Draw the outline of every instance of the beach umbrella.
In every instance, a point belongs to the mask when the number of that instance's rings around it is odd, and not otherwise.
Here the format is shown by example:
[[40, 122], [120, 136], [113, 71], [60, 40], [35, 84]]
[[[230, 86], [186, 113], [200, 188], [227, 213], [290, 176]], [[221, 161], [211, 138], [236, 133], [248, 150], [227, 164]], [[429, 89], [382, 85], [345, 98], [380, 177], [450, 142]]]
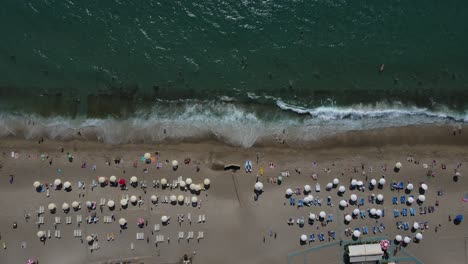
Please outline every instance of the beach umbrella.
[[163, 178], [161, 180], [161, 184], [162, 186], [166, 186], [167, 184], [167, 179]]
[[119, 220], [119, 224], [120, 226], [124, 226], [127, 222], [125, 218], [120, 218]]
[[32, 259], [27, 259], [29, 260], [25, 263], [28, 264], [35, 264], [36, 262]]
[[307, 238], [307, 237], [304, 233], [303, 236], [302, 234], [300, 238], [302, 242], [306, 242]]
[[424, 191], [427, 191], [428, 190], [428, 186], [424, 183], [423, 184], [422, 182], [421, 187]]
[[198, 192], [201, 190], [201, 185], [200, 184], [196, 184], [194, 187], [194, 189], [197, 193]]
[[397, 162], [395, 165], [395, 168], [400, 169], [402, 168], [402, 166], [401, 162]]
[[116, 176], [112, 175], [113, 176], [110, 176], [109, 180], [111, 181], [109, 182], [115, 183], [117, 179]]
[[423, 239], [423, 235], [421, 233], [417, 233], [415, 236], [417, 240], [422, 240]]
[[454, 222], [459, 223], [463, 222], [464, 218], [463, 219], [463, 215], [459, 214], [459, 216], [458, 214], [454, 220]]
[[410, 191], [414, 189], [414, 188], [413, 184], [409, 183], [407, 186], [407, 189]]
[[339, 184], [339, 179], [335, 178], [333, 179], [333, 183], [335, 186]]
[[70, 207], [68, 203], [63, 203], [62, 208], [64, 210], [68, 210]]
[[358, 230], [354, 230], [353, 235], [354, 237], [359, 238], [361, 234], [362, 233]]
[[379, 181], [380, 186], [381, 185], [384, 185], [386, 182], [385, 178], [381, 178]]
[[193, 183], [189, 185], [189, 189], [192, 190], [196, 189], [195, 188], [195, 184]]
[[61, 180], [59, 179], [55, 179], [54, 184], [55, 185], [57, 186], [61, 185]]
[[41, 185], [39, 181], [35, 181], [33, 184], [33, 187], [36, 188], [37, 188]]
[[359, 215], [360, 211], [357, 207], [356, 209], [353, 210], [353, 215], [357, 215], [355, 216]]
[[210, 181], [207, 177], [205, 180], [204, 178], [204, 184], [205, 186], [209, 186], [211, 182]]
[[90, 242], [94, 239], [92, 237], [88, 235], [86, 238], [87, 243], [88, 242]]
[[164, 223], [165, 223], [170, 219], [168, 217], [164, 215], [164, 216], [161, 217], [161, 221]]
[[89, 208], [91, 208], [92, 204], [91, 201], [86, 201], [85, 205]]
[[414, 202], [414, 198], [413, 197], [409, 197], [407, 200], [408, 203], [411, 204]]
[[347, 189], [343, 186], [340, 186], [338, 190], [339, 190], [340, 193], [344, 193], [346, 190]]
[[418, 222], [414, 222], [413, 226], [414, 230], [415, 228], [416, 230], [420, 228], [420, 226]]
[[51, 203], [48, 205], [48, 209], [51, 211], [56, 209], [56, 205], [53, 203]]
[[310, 195], [307, 195], [304, 199], [305, 202], [308, 203], [312, 202], [313, 200], [313, 196], [309, 194]]
[[395, 238], [396, 241], [401, 242], [403, 239], [401, 235], [396, 235]]
[[73, 201], [75, 202], [72, 202], [72, 208], [76, 209], [77, 208], [79, 207], [79, 203], [77, 201]]
[[385, 251], [389, 249], [390, 245], [390, 242], [387, 240], [382, 240], [380, 243], [381, 249]]
[[65, 189], [69, 189], [71, 187], [71, 183], [68, 181], [66, 181], [63, 185]]
[[345, 216], [345, 220], [348, 222], [350, 222], [352, 219], [351, 214], [350, 216], [349, 214]]
[[356, 186], [357, 184], [357, 180], [353, 179], [352, 178], [351, 184], [352, 186]]
[[186, 184], [190, 186], [192, 183], [192, 179], [190, 178], [188, 178], [185, 180]]
[[455, 176], [460, 177], [461, 175], [461, 173], [457, 171], [455, 174]]
[[98, 178], [98, 182], [101, 184], [105, 183], [105, 177], [101, 176]]
[[384, 197], [382, 194], [378, 194], [377, 196], [377, 200], [379, 201], [383, 201]]
[[292, 189], [288, 188], [286, 191], [286, 195], [291, 196], [293, 192]]
[[311, 189], [310, 185], [305, 185], [304, 187], [304, 191], [307, 192], [307, 193], [311, 191]]
[[144, 159], [150, 159], [151, 158], [151, 154], [149, 153], [145, 153], [144, 155]]
[[120, 180], [119, 178], [119, 184], [122, 186], [126, 185], [126, 183], [125, 179], [121, 178]]
[[357, 201], [357, 195], [356, 194], [352, 194], [350, 197], [351, 201], [353, 201], [353, 202]]
[[321, 218], [325, 218], [326, 217], [326, 213], [323, 211], [322, 210], [319, 214], [320, 219]]
[[130, 182], [133, 183], [137, 183], [137, 177], [136, 176], [132, 176], [130, 179]]
[[316, 219], [316, 215], [312, 213], [309, 214], [309, 219], [313, 221]]
[[331, 183], [327, 183], [326, 188], [327, 189], [331, 189], [333, 186], [333, 184]]
[[128, 202], [128, 200], [126, 199], [121, 199], [120, 202], [121, 206], [127, 206]]
[[278, 182], [281, 183], [283, 179], [283, 177], [282, 176], [278, 176]]
[[256, 182], [254, 186], [256, 191], [262, 191], [263, 189], [263, 184], [260, 182]]
[[180, 202], [183, 202], [184, 200], [184, 196], [183, 195], [179, 195], [177, 199], [179, 203]]
[[370, 184], [374, 186], [378, 183], [377, 182], [375, 179], [371, 179], [370, 183], [372, 183]]
[[310, 201], [308, 196], [304, 197], [304, 203], [309, 203]]
[[170, 197], [170, 201], [172, 202], [176, 202], [177, 198], [175, 195], [171, 195]]
[[363, 186], [363, 181], [358, 181], [357, 184], [359, 186]]
[[154, 204], [157, 200], [157, 196], [156, 195], [152, 195], [151, 198], [151, 200]]
[[420, 202], [424, 202], [426, 198], [424, 195], [420, 195], [419, 194], [418, 199]]
[[134, 203], [137, 201], [137, 197], [134, 195], [133, 194], [130, 198], [130, 200], [133, 204]]
[[197, 203], [198, 201], [198, 200], [197, 196], [192, 196], [191, 201], [193, 203]]
[[115, 202], [113, 200], [109, 200], [107, 203], [107, 205], [109, 208], [113, 208], [115, 206]]
[[45, 236], [45, 232], [43, 231], [38, 231], [37, 234], [38, 239], [39, 238], [43, 238]]
[[340, 206], [342, 207], [346, 207], [348, 204], [345, 200], [341, 200], [340, 202]]
[[301, 218], [299, 221], [299, 225], [302, 226], [303, 226], [305, 222], [304, 223], [304, 219]]
[[374, 208], [370, 209], [370, 214], [372, 215], [376, 215], [376, 211], [378, 211]]
[[410, 238], [407, 236], [406, 236], [403, 241], [405, 241], [403, 242], [407, 244], [411, 242], [411, 238]]
[[186, 182], [185, 181], [181, 181], [179, 184], [181, 188], [185, 188], [186, 184]]
[[179, 166], [178, 165], [178, 161], [177, 160], [173, 160], [172, 162], [172, 166], [175, 167]]
[[380, 218], [383, 214], [383, 211], [381, 209], [377, 209], [376, 212], [376, 216], [377, 214]]
[[137, 221], [137, 225], [140, 226], [144, 225], [145, 222], [143, 218], [138, 218]]

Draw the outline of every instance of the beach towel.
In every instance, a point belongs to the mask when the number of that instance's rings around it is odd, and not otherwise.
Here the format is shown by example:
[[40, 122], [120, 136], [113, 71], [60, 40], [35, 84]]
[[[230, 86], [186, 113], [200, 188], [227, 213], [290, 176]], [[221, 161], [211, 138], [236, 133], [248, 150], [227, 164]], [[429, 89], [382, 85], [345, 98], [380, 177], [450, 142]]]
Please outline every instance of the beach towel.
[[463, 202], [468, 202], [468, 194], [465, 194], [463, 198], [462, 199]]

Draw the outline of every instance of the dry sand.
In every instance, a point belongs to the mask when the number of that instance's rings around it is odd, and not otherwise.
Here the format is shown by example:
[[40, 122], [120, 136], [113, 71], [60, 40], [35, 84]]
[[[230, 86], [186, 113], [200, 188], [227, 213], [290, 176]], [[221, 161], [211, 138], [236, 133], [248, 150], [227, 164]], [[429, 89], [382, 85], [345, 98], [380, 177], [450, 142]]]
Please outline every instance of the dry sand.
[[[414, 127], [408, 128], [348, 133], [301, 149], [286, 146], [260, 147], [245, 149], [225, 146], [215, 142], [169, 145], [134, 145], [112, 146], [94, 142], [74, 141], [70, 142], [46, 141], [40, 145], [35, 141], [4, 139], [0, 142], [0, 223], [1, 243], [6, 242], [7, 250], [0, 249], [0, 263], [25, 263], [29, 257], [40, 259], [40, 263], [107, 263], [111, 260], [139, 260], [143, 263], [177, 263], [184, 253], [192, 255], [195, 250], [194, 263], [286, 263], [288, 254], [328, 243], [327, 230], [335, 230], [337, 239], [350, 240], [344, 235], [343, 228], [369, 226], [369, 233], [362, 238], [372, 237], [372, 227], [377, 223], [370, 218], [354, 220], [347, 227], [343, 222], [344, 212], [351, 213], [355, 206], [340, 210], [337, 205], [340, 199], [335, 188], [329, 192], [325, 190], [325, 185], [336, 177], [340, 179], [340, 184], [349, 185], [350, 179], [365, 180], [361, 168], [363, 163], [369, 180], [386, 175], [387, 183], [383, 190], [359, 192], [347, 190], [344, 196], [347, 200], [352, 192], [366, 199], [366, 205], [360, 209], [379, 208], [385, 209], [386, 216], [380, 220], [387, 227], [381, 235], [388, 235], [392, 240], [397, 233], [414, 237], [414, 233], [396, 229], [393, 208], [402, 209], [403, 205], [392, 205], [391, 197], [404, 194], [390, 191], [389, 184], [394, 180], [415, 183], [425, 182], [430, 186], [424, 206], [434, 205], [437, 198], [441, 205], [431, 214], [402, 217], [396, 219], [410, 222], [427, 220], [431, 227], [423, 232], [424, 238], [419, 244], [412, 243], [405, 248], [424, 263], [467, 263], [467, 243], [468, 229], [465, 222], [456, 226], [447, 218], [461, 212], [466, 218], [468, 205], [460, 200], [468, 192], [465, 169], [468, 164], [467, 135], [451, 136], [449, 127]], [[114, 199], [118, 208], [111, 213], [105, 206], [103, 214], [96, 210], [100, 220], [97, 224], [81, 224], [83, 235], [98, 233], [100, 249], [91, 253], [86, 244], [73, 237], [73, 230], [78, 228], [75, 222], [77, 214], [90, 215], [86, 209], [66, 214], [59, 209], [55, 216], [62, 216], [62, 224], [56, 228], [62, 232], [61, 240], [53, 237], [42, 244], [36, 236], [38, 230], [36, 210], [42, 205], [46, 207], [45, 224], [39, 230], [54, 230], [52, 217], [46, 206], [53, 201], [61, 209], [62, 202], [81, 201], [82, 205], [88, 200], [99, 202], [99, 198]], [[160, 197], [172, 194], [190, 195], [179, 190], [153, 189], [151, 180], [165, 178], [171, 182], [179, 176], [200, 182], [209, 177], [212, 183], [210, 189], [201, 193], [202, 208], [165, 204], [151, 205], [149, 197], [154, 194]], [[128, 191], [110, 187], [86, 189], [84, 198], [78, 198], [77, 181], [84, 180], [88, 186], [95, 177], [111, 175], [128, 179], [133, 175], [148, 182], [147, 195], [142, 189], [130, 187]], [[311, 194], [324, 199], [324, 206], [299, 208], [289, 205], [289, 200], [285, 198], [285, 190], [310, 184], [313, 188], [316, 182], [321, 184], [323, 192]], [[302, 216], [307, 220], [310, 211], [317, 214], [321, 211], [334, 214], [334, 222], [317, 230], [318, 222], [301, 228], [297, 225], [287, 226], [287, 218]], [[154, 164], [148, 165], [138, 162], [138, 168], [133, 168], [133, 163], [146, 152], [160, 151], [160, 161], [177, 159], [181, 165], [175, 173], [167, 163], [159, 171]], [[51, 183], [56, 177], [73, 183], [72, 192], [50, 190], [50, 197], [35, 191], [32, 185], [35, 180]], [[320, 258], [320, 263], [339, 263], [342, 259], [339, 245], [307, 254], [309, 260]], [[247, 158], [253, 161], [253, 173], [212, 170], [213, 161], [243, 164]], [[152, 225], [160, 222], [161, 215], [168, 215], [172, 218], [169, 226], [161, 226], [160, 234], [165, 235], [166, 241], [155, 247], [155, 234], [151, 234]], [[142, 196], [146, 201], [142, 207], [129, 205], [128, 209], [120, 211], [119, 201], [123, 194]], [[326, 241], [301, 246], [299, 241], [300, 234], [325, 233]], [[119, 234], [119, 223], [104, 224], [101, 217], [113, 213], [117, 219], [124, 216], [129, 222], [128, 229]], [[255, 202], [253, 188], [260, 165], [265, 168], [265, 175], [259, 179], [264, 185], [264, 192]], [[199, 231], [204, 231], [205, 239], [177, 242], [178, 231], [193, 231], [196, 237]], [[372, 193], [382, 193], [386, 199], [382, 206], [369, 204], [366, 197]], [[281, 185], [268, 183], [268, 178], [278, 176], [283, 171], [289, 171], [291, 176], [284, 179]], [[428, 178], [422, 163], [431, 164], [434, 159], [438, 162], [433, 170], [437, 176]], [[193, 220], [191, 226], [186, 219], [180, 226], [176, 219], [177, 214], [191, 212]], [[460, 170], [463, 176], [457, 184], [451, 180], [458, 162], [464, 163]], [[142, 217], [149, 222], [148, 227], [141, 229], [136, 226], [137, 217]], [[53, 159], [52, 165], [36, 157], [45, 152]], [[403, 163], [402, 171], [395, 173], [392, 169], [397, 160]], [[109, 242], [105, 239], [106, 232], [114, 232], [116, 239]], [[206, 223], [197, 223], [199, 213], [206, 215]], [[326, 196], [331, 196], [335, 207], [326, 206]], [[75, 158], [73, 163], [68, 162], [66, 154], [69, 150]], [[145, 232], [144, 240], [136, 240], [136, 232]], [[303, 255], [292, 259], [293, 263], [304, 263]], [[65, 225], [65, 215], [72, 216], [73, 224]], [[27, 223], [23, 218], [24, 212], [30, 212], [32, 217]], [[410, 153], [419, 164], [405, 161]], [[18, 160], [10, 157], [12, 150], [20, 154]], [[190, 165], [183, 164], [183, 159], [190, 157], [192, 161]], [[436, 190], [444, 190], [445, 196], [437, 197]], [[117, 165], [112, 161], [118, 156], [123, 162]], [[86, 169], [79, 167], [82, 160], [88, 164]], [[313, 172], [318, 174], [318, 181], [311, 180]], [[196, 172], [195, 162], [200, 162], [200, 172]], [[274, 169], [267, 167], [270, 161], [277, 165]], [[18, 229], [11, 228], [14, 221], [18, 222]], [[382, 171], [381, 164], [387, 164], [388, 170]], [[9, 183], [10, 175], [15, 175], [13, 184]], [[301, 168], [301, 174], [294, 173], [294, 168]], [[427, 128], [432, 132], [420, 137]], [[277, 238], [269, 237], [270, 228]], [[441, 228], [435, 233], [434, 227], [439, 224]], [[447, 169], [441, 169], [441, 163], [446, 163]], [[26, 249], [20, 246], [23, 241], [27, 243]], [[93, 164], [97, 165], [96, 172], [91, 170]], [[330, 173], [324, 172], [323, 168], [330, 168]], [[109, 166], [104, 164], [107, 160], [113, 163]], [[261, 159], [256, 163], [257, 152]], [[135, 250], [129, 248], [133, 241]], [[60, 147], [64, 147], [64, 153], [60, 153]], [[148, 167], [148, 174], [142, 171]], [[149, 245], [145, 237], [150, 237]]]

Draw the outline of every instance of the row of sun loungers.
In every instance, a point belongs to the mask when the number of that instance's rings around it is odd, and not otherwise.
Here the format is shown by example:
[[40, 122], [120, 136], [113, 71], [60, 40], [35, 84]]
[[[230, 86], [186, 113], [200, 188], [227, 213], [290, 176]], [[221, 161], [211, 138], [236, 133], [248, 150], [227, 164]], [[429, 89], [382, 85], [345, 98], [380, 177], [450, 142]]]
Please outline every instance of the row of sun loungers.
[[144, 233], [142, 232], [138, 233], [136, 233], [136, 239], [139, 240], [143, 240], [144, 238]]
[[76, 229], [78, 230], [74, 230], [74, 237], [82, 237], [82, 230], [80, 229]]
[[[403, 208], [401, 211], [401, 215], [404, 216], [408, 216], [408, 210], [407, 208]], [[415, 216], [416, 215], [416, 211], [415, 209], [411, 207], [410, 210], [410, 214], [411, 216]], [[394, 209], [394, 216], [395, 218], [400, 216], [400, 211], [396, 209]], [[422, 208], [421, 206], [420, 209]], [[421, 214], [423, 214], [422, 212]]]
[[113, 221], [111, 216], [104, 216], [103, 219], [104, 223], [112, 223]]

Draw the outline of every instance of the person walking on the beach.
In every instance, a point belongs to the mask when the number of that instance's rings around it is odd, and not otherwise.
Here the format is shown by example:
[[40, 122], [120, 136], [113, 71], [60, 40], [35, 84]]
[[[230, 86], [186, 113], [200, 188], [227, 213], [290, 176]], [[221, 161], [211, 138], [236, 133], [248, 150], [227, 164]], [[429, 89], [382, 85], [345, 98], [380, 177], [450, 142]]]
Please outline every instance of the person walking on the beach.
[[14, 179], [14, 175], [10, 175], [10, 184], [12, 184]]
[[274, 236], [275, 240], [277, 237], [277, 233], [275, 231]]

